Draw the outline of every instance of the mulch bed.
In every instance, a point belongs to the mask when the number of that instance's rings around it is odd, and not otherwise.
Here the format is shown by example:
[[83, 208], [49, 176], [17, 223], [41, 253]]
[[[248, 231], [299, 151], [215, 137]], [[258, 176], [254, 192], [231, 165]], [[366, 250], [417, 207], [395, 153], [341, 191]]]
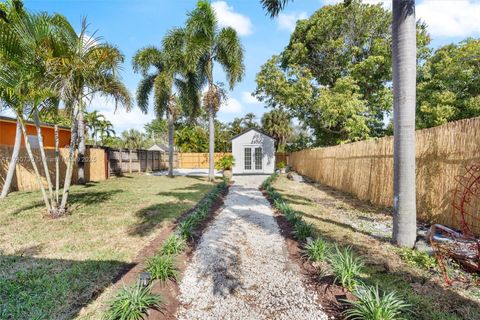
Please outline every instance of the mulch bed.
[[300, 267], [301, 272], [304, 276], [305, 282], [307, 288], [316, 292], [318, 298], [317, 302], [322, 306], [329, 319], [344, 319], [343, 313], [346, 309], [345, 303], [341, 299], [355, 300], [355, 298], [349, 291], [342, 287], [334, 283], [335, 276], [320, 276], [318, 270], [309, 260], [302, 257], [302, 251], [300, 243], [293, 237], [293, 224], [286, 219], [284, 215], [277, 210], [268, 196], [266, 192], [263, 189], [262, 192], [270, 203], [275, 214], [275, 218], [280, 229], [280, 231], [285, 240], [290, 259]]
[[[139, 274], [144, 271], [144, 267], [146, 260], [156, 254], [163, 244], [164, 240], [170, 236], [178, 224], [196, 210], [196, 206], [185, 212], [170, 225], [162, 229], [159, 235], [138, 253], [134, 261], [132, 268], [119, 275], [114, 285], [125, 284], [133, 284], [138, 281]], [[162, 308], [159, 310], [150, 310], [147, 319], [151, 319], [174, 320], [179, 303], [177, 298], [180, 292], [178, 283], [171, 280], [162, 283], [159, 281], [155, 281], [152, 287], [152, 293], [159, 294], [162, 298]], [[229, 187], [227, 187], [214, 202], [211, 207], [207, 218], [200, 223], [193, 231], [192, 238], [188, 241], [188, 245], [184, 251], [175, 258], [176, 265], [179, 271], [181, 277], [186, 269], [201, 238], [203, 232], [220, 211], [223, 206], [225, 196], [228, 194]]]

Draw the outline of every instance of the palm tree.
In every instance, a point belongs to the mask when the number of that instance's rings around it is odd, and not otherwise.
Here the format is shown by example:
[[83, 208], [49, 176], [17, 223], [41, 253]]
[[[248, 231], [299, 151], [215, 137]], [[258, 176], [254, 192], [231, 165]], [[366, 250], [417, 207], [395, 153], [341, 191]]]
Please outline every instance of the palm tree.
[[276, 139], [276, 150], [278, 151], [284, 147], [288, 139], [292, 134], [292, 126], [291, 122], [290, 117], [287, 112], [277, 109], [264, 114], [261, 120], [262, 124], [262, 129], [263, 131]]
[[[15, 138], [13, 152], [9, 164], [7, 172], [0, 196], [0, 199], [7, 196], [11, 186], [21, 146], [22, 132], [20, 121], [17, 116]], [[7, 1], [5, 4], [5, 10], [0, 10], [0, 28], [4, 30], [8, 29], [8, 24], [13, 20], [21, 17], [26, 13], [23, 9], [23, 3], [20, 1]], [[20, 107], [12, 105], [12, 102], [19, 99], [10, 99], [5, 94], [0, 97], [0, 102], [3, 106], [15, 109]], [[2, 58], [0, 55], [0, 64], [4, 64], [7, 62], [2, 62]]]
[[125, 145], [129, 150], [129, 173], [132, 173], [133, 150], [141, 148], [143, 144], [144, 138], [143, 134], [140, 132], [134, 129], [130, 129], [130, 130], [122, 132], [122, 137]]
[[209, 180], [214, 181], [214, 164], [215, 124], [214, 120], [216, 113], [226, 98], [225, 92], [220, 84], [215, 83], [213, 76], [213, 68], [215, 63], [221, 64], [225, 72], [231, 91], [237, 82], [241, 81], [244, 74], [243, 53], [243, 49], [239, 38], [235, 30], [231, 27], [227, 27], [219, 29], [218, 22], [213, 9], [208, 1], [199, 1], [196, 8], [192, 11], [188, 13], [188, 17], [184, 33], [187, 39], [186, 50], [186, 60], [191, 65], [195, 65], [194, 69], [199, 72], [199, 78], [207, 85], [207, 90], [204, 96], [204, 105], [208, 111], [209, 125]]
[[[153, 47], [149, 47], [139, 50], [135, 55], [133, 59], [133, 67], [136, 72], [140, 72], [143, 78], [138, 87], [137, 92], [137, 99], [139, 106], [144, 113], [148, 112], [148, 102], [150, 93], [153, 91], [155, 96], [154, 105], [154, 109], [159, 120], [166, 114], [168, 122], [169, 166], [168, 177], [173, 177], [174, 135], [174, 122], [177, 114], [183, 109], [193, 118], [200, 106], [199, 92], [200, 86], [197, 76], [194, 72], [189, 71], [186, 65], [184, 51], [186, 40], [184, 30], [176, 28], [169, 31], [163, 40], [163, 50]], [[155, 69], [155, 73], [148, 73], [151, 68]]]
[[100, 140], [103, 147], [104, 144], [104, 140], [113, 136], [115, 136], [115, 131], [114, 131], [112, 122], [108, 120], [101, 120], [98, 127], [98, 131], [100, 135]]
[[393, 229], [393, 241], [396, 245], [413, 248], [416, 238], [416, 204], [415, 141], [416, 82], [416, 33], [415, 0], [393, 0], [393, 15], [392, 31], [393, 51], [394, 126], [394, 206]]
[[256, 115], [253, 113], [248, 113], [244, 116], [243, 121], [244, 125], [246, 129], [255, 128], [259, 127], [256, 121]]
[[97, 140], [98, 132], [99, 132], [102, 121], [106, 121], [105, 116], [101, 114], [96, 110], [92, 111], [91, 113], [85, 112], [84, 118], [86, 126], [91, 133], [91, 137], [94, 142], [94, 146], [98, 145], [97, 144]]
[[[129, 111], [132, 105], [130, 94], [118, 76], [119, 69], [124, 60], [122, 53], [116, 48], [106, 43], [101, 42], [101, 37], [89, 36], [87, 31], [88, 25], [84, 19], [79, 35], [72, 28], [66, 38], [66, 52], [62, 57], [51, 61], [51, 71], [54, 77], [54, 88], [60, 92], [62, 100], [72, 109], [78, 132], [79, 145], [78, 150], [78, 183], [85, 183], [84, 169], [85, 141], [85, 131], [84, 112], [94, 96], [99, 95], [114, 98], [116, 107], [121, 106]], [[71, 161], [69, 168], [73, 166], [73, 154]], [[63, 193], [67, 196], [68, 188]], [[67, 186], [69, 187], [71, 181], [67, 181]]]
[[[393, 68], [394, 106], [394, 198], [393, 241], [396, 245], [406, 247], [413, 247], [416, 239], [416, 194], [415, 171], [415, 115], [416, 81], [416, 32], [415, 9], [415, 0], [392, 0], [392, 34]], [[290, 0], [260, 0], [262, 4], [273, 18], [281, 11]], [[344, 0], [345, 5], [351, 4], [352, 0]]]

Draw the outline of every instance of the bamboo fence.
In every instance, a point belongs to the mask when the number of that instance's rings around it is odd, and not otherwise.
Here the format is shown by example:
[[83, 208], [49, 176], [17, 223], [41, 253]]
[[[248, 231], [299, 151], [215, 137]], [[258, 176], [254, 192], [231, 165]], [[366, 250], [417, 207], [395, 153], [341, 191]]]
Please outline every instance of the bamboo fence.
[[[480, 161], [480, 118], [474, 118], [453, 122], [433, 128], [416, 131], [416, 160], [417, 216], [423, 221], [439, 223], [458, 228], [458, 217], [454, 216], [454, 211], [452, 206], [453, 192], [456, 186], [456, 177], [462, 175], [465, 171], [465, 166]], [[367, 200], [374, 204], [384, 206], [392, 206], [393, 192], [393, 136], [330, 147], [305, 150], [290, 154], [288, 164], [296, 171], [318, 182], [352, 194], [363, 200]], [[480, 226], [477, 219], [477, 224], [472, 227], [480, 234]]]

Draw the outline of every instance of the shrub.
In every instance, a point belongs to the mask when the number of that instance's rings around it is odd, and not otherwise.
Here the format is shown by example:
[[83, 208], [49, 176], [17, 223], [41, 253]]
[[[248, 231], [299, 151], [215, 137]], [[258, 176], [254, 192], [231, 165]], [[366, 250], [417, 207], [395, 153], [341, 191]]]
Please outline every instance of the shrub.
[[216, 161], [215, 166], [216, 169], [219, 170], [231, 170], [235, 162], [233, 155], [225, 155], [220, 158], [220, 159]]
[[161, 302], [161, 297], [152, 293], [150, 287], [144, 287], [138, 284], [120, 289], [115, 298], [110, 302], [104, 318], [108, 320], [132, 320], [143, 319], [143, 315], [147, 313], [150, 308], [159, 309]]
[[277, 169], [284, 169], [286, 166], [285, 162], [282, 161], [277, 164]]
[[357, 279], [360, 274], [362, 270], [364, 265], [362, 261], [358, 258], [354, 257], [350, 246], [342, 249], [335, 245], [335, 253], [330, 257], [329, 261], [336, 276], [335, 281], [339, 281], [341, 285], [351, 291], [355, 288], [358, 283]]
[[354, 293], [358, 300], [356, 301], [347, 301], [351, 307], [344, 312], [346, 319], [384, 320], [395, 320], [402, 319], [401, 312], [409, 306], [393, 292], [392, 293], [380, 295], [378, 285], [375, 287], [367, 287], [359, 286]]
[[179, 274], [178, 270], [175, 265], [172, 256], [166, 255], [156, 255], [149, 259], [148, 258], [146, 265], [147, 265], [146, 270], [151, 273], [152, 279], [156, 279], [161, 281], [165, 281], [169, 279], [176, 280], [178, 279]]
[[318, 238], [306, 245], [304, 251], [309, 260], [316, 262], [324, 261], [325, 260], [329, 250], [329, 246], [327, 242], [320, 238]]
[[297, 240], [301, 241], [305, 241], [307, 238], [312, 236], [313, 232], [313, 226], [301, 220], [299, 220], [295, 223], [294, 227], [294, 231], [293, 232]]
[[161, 252], [162, 255], [176, 255], [178, 254], [184, 249], [185, 245], [185, 239], [175, 234], [171, 234], [165, 241], [160, 252]]
[[177, 230], [178, 234], [184, 239], [186, 240], [191, 238], [192, 237], [193, 227], [194, 227], [192, 223], [194, 221], [192, 220], [184, 220], [178, 225]]
[[429, 256], [427, 252], [421, 251], [416, 250], [408, 248], [399, 248], [397, 251], [401, 258], [409, 264], [415, 266], [428, 270], [436, 268], [437, 264], [435, 257]]

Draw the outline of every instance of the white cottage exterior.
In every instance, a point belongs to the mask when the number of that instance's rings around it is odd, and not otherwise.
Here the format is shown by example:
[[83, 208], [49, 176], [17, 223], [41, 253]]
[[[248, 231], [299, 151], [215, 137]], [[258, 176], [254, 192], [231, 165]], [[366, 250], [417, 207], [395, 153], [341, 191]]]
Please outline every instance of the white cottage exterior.
[[256, 129], [250, 129], [230, 139], [232, 143], [232, 153], [235, 160], [235, 164], [232, 170], [234, 175], [237, 174], [273, 174], [275, 169], [275, 139]]

